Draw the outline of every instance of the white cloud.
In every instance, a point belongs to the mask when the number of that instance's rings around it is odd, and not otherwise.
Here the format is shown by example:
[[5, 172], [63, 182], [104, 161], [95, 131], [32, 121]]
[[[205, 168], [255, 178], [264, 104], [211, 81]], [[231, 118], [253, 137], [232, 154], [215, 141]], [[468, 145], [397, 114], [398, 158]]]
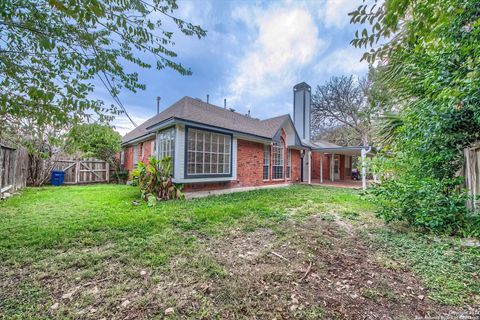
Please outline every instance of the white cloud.
[[365, 73], [368, 69], [368, 63], [365, 61], [360, 62], [364, 50], [351, 47], [347, 48], [341, 48], [334, 51], [329, 54], [318, 63], [314, 68], [315, 72], [322, 75], [343, 75], [354, 74], [359, 75]]
[[340, 28], [348, 24], [350, 20], [348, 13], [353, 11], [358, 8], [359, 2], [350, 0], [327, 0], [324, 4], [319, 10], [319, 16], [323, 21], [325, 26], [329, 28], [332, 27]]
[[[113, 125], [115, 130], [121, 134], [122, 136], [126, 134], [135, 128], [128, 118], [124, 115], [122, 115], [116, 117], [112, 124]], [[146, 121], [148, 118], [143, 117], [131, 116], [134, 122], [138, 125], [139, 125]]]
[[262, 10], [242, 7], [234, 11], [233, 18], [255, 27], [256, 37], [253, 42], [246, 49], [246, 53], [235, 65], [233, 69], [233, 75], [229, 82], [228, 91], [230, 95], [229, 99], [235, 103], [241, 99], [243, 103], [248, 105], [248, 101], [256, 101], [271, 97], [279, 92], [289, 90], [297, 79], [298, 72], [311, 63], [317, 54], [325, 48], [325, 41], [319, 38], [318, 30], [313, 17], [307, 9], [283, 5], [278, 7], [272, 7]]

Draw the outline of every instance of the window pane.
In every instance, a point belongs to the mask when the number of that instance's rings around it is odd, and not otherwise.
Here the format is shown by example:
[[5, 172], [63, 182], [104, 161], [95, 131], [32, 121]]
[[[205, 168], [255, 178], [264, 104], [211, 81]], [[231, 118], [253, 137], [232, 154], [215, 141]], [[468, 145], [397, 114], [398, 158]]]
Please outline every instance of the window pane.
[[[188, 129], [188, 143], [187, 150], [196, 150], [190, 153], [189, 152], [187, 164], [189, 169], [188, 169], [187, 173], [196, 175], [215, 174], [229, 174], [231, 171], [230, 163], [231, 157], [231, 137], [227, 135], [206, 131], [194, 129]], [[191, 163], [193, 167], [190, 166]]]
[[196, 152], [196, 156], [195, 159], [196, 163], [201, 163], [199, 164], [203, 163], [203, 153], [201, 152]]
[[189, 153], [188, 151], [188, 157], [187, 161], [188, 163], [192, 163], [195, 162], [195, 152], [190, 151]]
[[210, 174], [211, 173], [210, 170], [210, 163], [205, 163], [204, 166], [203, 172], [206, 174]]

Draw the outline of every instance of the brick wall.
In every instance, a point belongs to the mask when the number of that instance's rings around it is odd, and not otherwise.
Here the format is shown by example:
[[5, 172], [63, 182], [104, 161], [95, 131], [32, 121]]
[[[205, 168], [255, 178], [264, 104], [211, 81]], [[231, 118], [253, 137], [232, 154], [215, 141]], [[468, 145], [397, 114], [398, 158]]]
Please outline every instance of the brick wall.
[[331, 156], [327, 154], [323, 154], [323, 155], [319, 152], [312, 152], [312, 179], [319, 180], [320, 178], [320, 157], [323, 156], [322, 162], [323, 170], [323, 179], [326, 180], [330, 179], [330, 166]]
[[[267, 185], [280, 184], [290, 182], [296, 182], [300, 181], [301, 169], [301, 165], [300, 150], [292, 150], [292, 163], [291, 179], [275, 180], [263, 180], [264, 146], [265, 144], [238, 139], [237, 142], [237, 180], [225, 182], [199, 183], [195, 183], [185, 184], [184, 191], [205, 190], [224, 189], [228, 188], [241, 187], [262, 186]], [[272, 156], [270, 156], [270, 176], [271, 178], [272, 162]], [[286, 164], [286, 151], [285, 153], [285, 166]]]
[[[287, 182], [299, 182], [301, 177], [301, 159], [299, 150], [291, 150], [291, 179], [276, 180], [274, 181], [270, 180], [263, 181], [264, 144], [238, 139], [237, 142], [237, 180], [225, 182], [203, 183], [197, 183], [185, 184], [184, 191], [201, 190], [210, 190], [237, 187], [244, 187], [268, 185], [275, 184], [279, 184]], [[138, 161], [142, 161], [146, 162], [151, 154], [152, 140], [138, 144]], [[125, 163], [124, 168], [130, 171], [133, 170], [133, 146], [129, 146], [124, 149], [125, 153]], [[284, 156], [285, 170], [287, 161], [287, 150], [285, 146]], [[271, 153], [270, 158], [270, 178], [271, 176], [272, 164], [273, 158]], [[285, 133], [281, 132], [284, 140]], [[142, 159], [142, 149], [144, 150]]]
[[[138, 161], [147, 162], [149, 157], [152, 153], [152, 141], [154, 141], [154, 139], [152, 139], [138, 144]], [[134, 153], [132, 144], [131, 146], [127, 146], [124, 150], [125, 154], [125, 161], [124, 168], [129, 171], [133, 170], [134, 169], [133, 162], [134, 164], [133, 157]], [[142, 156], [142, 148], [143, 150], [143, 159]]]
[[237, 142], [237, 186], [256, 186], [264, 184], [263, 178], [264, 144], [238, 139]]
[[131, 171], [133, 168], [133, 146], [127, 146], [124, 150], [124, 168], [129, 171]]
[[291, 181], [294, 182], [300, 182], [301, 178], [301, 164], [302, 160], [300, 156], [300, 150], [293, 150], [292, 148], [291, 153], [291, 164], [292, 168], [291, 175]]

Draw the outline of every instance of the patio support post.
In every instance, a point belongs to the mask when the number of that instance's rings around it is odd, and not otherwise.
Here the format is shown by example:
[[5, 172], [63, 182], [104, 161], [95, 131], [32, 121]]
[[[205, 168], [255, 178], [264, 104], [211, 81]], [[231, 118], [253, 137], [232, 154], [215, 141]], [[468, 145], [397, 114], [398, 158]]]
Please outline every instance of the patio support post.
[[362, 189], [365, 190], [366, 190], [367, 186], [366, 175], [366, 159], [367, 153], [371, 150], [370, 146], [368, 149], [362, 148], [361, 151], [361, 155], [362, 173]]
[[324, 154], [322, 153], [320, 153], [320, 183], [324, 184], [323, 183], [323, 158]]
[[312, 153], [309, 149], [308, 154], [308, 165], [309, 169], [308, 182], [309, 186], [311, 184], [312, 168]]
[[333, 183], [334, 181], [334, 174], [335, 170], [334, 172], [335, 158], [335, 154], [333, 153], [331, 154], [330, 167], [330, 179]]

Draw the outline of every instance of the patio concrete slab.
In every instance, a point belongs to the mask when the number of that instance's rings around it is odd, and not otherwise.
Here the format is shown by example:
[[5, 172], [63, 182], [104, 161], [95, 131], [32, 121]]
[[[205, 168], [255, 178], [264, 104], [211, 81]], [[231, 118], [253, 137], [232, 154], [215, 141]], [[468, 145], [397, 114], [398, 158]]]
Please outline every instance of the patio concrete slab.
[[220, 195], [233, 193], [237, 192], [241, 192], [255, 190], [260, 189], [277, 188], [284, 187], [292, 185], [291, 183], [286, 183], [284, 184], [279, 184], [263, 186], [245, 187], [241, 187], [225, 189], [213, 190], [205, 191], [201, 191], [185, 192], [185, 197], [186, 199], [190, 199], [206, 197], [214, 195]]

